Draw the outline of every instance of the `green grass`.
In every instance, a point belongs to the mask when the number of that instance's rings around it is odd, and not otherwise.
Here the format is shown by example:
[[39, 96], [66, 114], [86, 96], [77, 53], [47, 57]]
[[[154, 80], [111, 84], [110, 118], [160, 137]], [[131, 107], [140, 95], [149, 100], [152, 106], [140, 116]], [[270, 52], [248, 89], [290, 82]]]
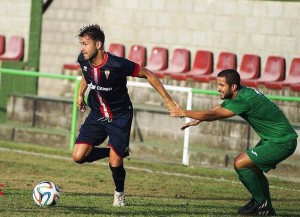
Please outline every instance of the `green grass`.
[[[70, 152], [66, 149], [43, 147], [34, 145], [0, 142], [0, 183], [6, 186], [0, 190], [5, 192], [5, 196], [0, 196], [0, 216], [106, 216], [238, 216], [235, 211], [248, 200], [249, 195], [239, 182], [233, 169], [224, 170], [207, 168], [185, 167], [180, 165], [152, 163], [135, 159], [125, 160], [125, 166], [127, 171], [126, 190], [126, 207], [112, 207], [112, 202], [114, 189], [110, 172], [106, 161], [79, 165], [72, 162]], [[299, 183], [287, 181], [277, 178], [270, 177], [271, 192], [273, 196], [273, 202], [277, 212], [281, 216], [299, 216], [300, 198], [300, 187]], [[47, 179], [57, 184], [61, 192], [61, 198], [56, 206], [41, 208], [34, 203], [32, 197], [32, 190], [36, 183]]]

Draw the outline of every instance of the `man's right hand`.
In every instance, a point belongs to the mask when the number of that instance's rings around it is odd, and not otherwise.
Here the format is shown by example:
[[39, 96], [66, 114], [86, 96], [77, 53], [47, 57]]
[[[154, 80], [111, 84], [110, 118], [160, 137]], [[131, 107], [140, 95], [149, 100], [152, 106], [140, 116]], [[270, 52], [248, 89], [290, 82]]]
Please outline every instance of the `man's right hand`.
[[201, 123], [201, 121], [199, 120], [194, 120], [192, 121], [187, 123], [181, 127], [181, 129], [182, 131], [191, 126], [195, 126]]
[[84, 101], [84, 96], [81, 96], [81, 95], [77, 97], [77, 101], [76, 101], [78, 109], [82, 112], [85, 112], [87, 108], [87, 106], [85, 102]]
[[184, 115], [185, 110], [178, 104], [174, 101], [173, 100], [172, 106], [170, 106], [168, 107], [170, 115], [172, 116], [170, 117], [178, 117], [182, 118], [185, 117], [185, 113]]

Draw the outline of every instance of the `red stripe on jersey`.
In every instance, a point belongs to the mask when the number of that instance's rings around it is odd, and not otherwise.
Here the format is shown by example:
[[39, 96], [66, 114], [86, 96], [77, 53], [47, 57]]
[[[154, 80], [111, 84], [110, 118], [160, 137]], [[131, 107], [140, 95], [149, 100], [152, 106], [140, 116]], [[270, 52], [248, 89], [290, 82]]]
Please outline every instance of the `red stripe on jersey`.
[[132, 73], [131, 77], [136, 77], [137, 76], [139, 72], [141, 67], [140, 66], [139, 64], [135, 64], [135, 68], [133, 73]]
[[100, 106], [99, 108], [100, 112], [101, 113], [103, 117], [112, 119], [113, 117], [112, 118], [112, 113], [110, 108], [103, 97], [101, 96], [100, 92], [96, 91], [98, 92], [95, 92], [96, 99], [98, 102]]
[[[99, 104], [99, 108], [100, 112], [102, 115], [104, 117], [112, 119], [112, 113], [110, 108], [106, 101], [102, 96], [100, 92], [100, 91], [95, 90], [95, 96]], [[92, 67], [91, 69], [91, 73], [93, 80], [95, 83], [97, 85], [101, 83], [101, 72], [100, 68], [96, 68]]]
[[111, 119], [113, 118], [113, 115], [111, 110], [108, 104], [104, 98], [102, 96], [102, 104], [103, 102], [102, 106], [103, 112], [102, 114], [104, 114], [104, 117], [107, 117]]

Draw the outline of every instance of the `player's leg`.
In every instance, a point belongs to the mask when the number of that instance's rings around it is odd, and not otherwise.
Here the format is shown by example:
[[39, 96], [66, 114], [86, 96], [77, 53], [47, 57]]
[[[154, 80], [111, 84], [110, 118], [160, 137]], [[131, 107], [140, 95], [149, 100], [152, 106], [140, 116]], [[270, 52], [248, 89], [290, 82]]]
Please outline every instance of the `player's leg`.
[[269, 214], [274, 215], [276, 215], [276, 213], [273, 207], [271, 198], [269, 186], [269, 182], [267, 178], [264, 173], [260, 170], [258, 169], [254, 169], [254, 170], [257, 175], [258, 182], [260, 183], [261, 189], [263, 193], [267, 200], [267, 202], [269, 209]]
[[72, 155], [73, 160], [77, 163], [82, 163], [86, 162], [84, 160], [86, 156], [88, 156], [91, 151], [92, 151], [93, 147], [92, 145], [83, 143], [77, 143], [79, 144], [75, 144], [74, 147]]
[[123, 163], [123, 158], [119, 157], [113, 149], [111, 149], [109, 161], [109, 166], [112, 173], [113, 180], [115, 185], [114, 201], [113, 204], [115, 206], [125, 206], [125, 196], [124, 189], [126, 174]]
[[111, 148], [107, 148], [95, 147], [94, 146], [89, 144], [79, 143], [80, 144], [75, 144], [72, 155], [73, 159], [76, 163], [80, 163], [91, 162], [108, 157], [109, 157], [110, 149]]
[[105, 148], [95, 147], [103, 143], [107, 137], [107, 134], [104, 127], [103, 128], [103, 123], [97, 121], [97, 117], [95, 118], [92, 113], [90, 113], [83, 124], [80, 129], [80, 132], [76, 140], [75, 146], [74, 147], [72, 157], [73, 155], [73, 160], [78, 163], [91, 162], [104, 158], [108, 157], [110, 152], [110, 148]]
[[115, 185], [115, 191], [119, 192], [123, 192], [124, 191], [124, 187], [126, 175], [126, 172], [123, 165], [123, 158], [119, 157], [113, 149], [111, 149], [109, 160], [109, 165], [111, 172], [112, 170], [112, 175]]
[[109, 136], [109, 142], [111, 149], [109, 160], [109, 166], [112, 172], [112, 176], [115, 184], [115, 190], [113, 206], [125, 206], [125, 194], [124, 188], [126, 176], [126, 172], [124, 168], [123, 162], [123, 158], [127, 157], [129, 154], [129, 143], [131, 127], [132, 119], [133, 115], [132, 110], [130, 110], [124, 114], [118, 119], [116, 119], [106, 125]]
[[[268, 215], [275, 214], [275, 210], [273, 209], [270, 194], [269, 188], [269, 184], [267, 178], [262, 172], [267, 172], [271, 169], [275, 169], [277, 164], [284, 160], [288, 157], [295, 151], [297, 144], [297, 140], [287, 141], [289, 142], [279, 143], [275, 143], [268, 141], [261, 141], [252, 149], [248, 150], [240, 155], [235, 159], [235, 167], [238, 174], [242, 174], [243, 183], [248, 190], [247, 185], [252, 185], [257, 186], [257, 184], [250, 183], [251, 178], [248, 178], [254, 175], [255, 173], [258, 184], [259, 182], [260, 189], [264, 196], [267, 200], [267, 209]], [[249, 171], [246, 175], [245, 172], [247, 168], [252, 170], [252, 175]], [[256, 197], [260, 197], [256, 193]], [[248, 207], [247, 205], [242, 208]], [[252, 192], [249, 190], [250, 194]], [[252, 195], [254, 199], [255, 196]]]
[[[242, 207], [238, 210], [238, 213], [243, 214], [252, 214], [258, 211], [258, 209], [264, 209], [267, 205], [266, 197], [265, 196], [263, 191], [262, 190], [256, 174], [254, 170], [255, 166], [252, 161], [246, 153], [244, 152], [237, 156], [234, 161], [234, 167], [238, 175], [240, 180], [248, 191], [252, 194], [252, 198], [249, 203]], [[258, 167], [257, 170], [259, 170]]]

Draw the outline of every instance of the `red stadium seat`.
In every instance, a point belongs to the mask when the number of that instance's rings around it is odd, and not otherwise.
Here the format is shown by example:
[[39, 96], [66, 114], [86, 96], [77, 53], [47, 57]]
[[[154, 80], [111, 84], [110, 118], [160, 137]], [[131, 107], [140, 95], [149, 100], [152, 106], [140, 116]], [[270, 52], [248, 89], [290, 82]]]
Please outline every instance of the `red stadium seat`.
[[170, 78], [176, 80], [185, 80], [188, 78], [190, 78], [195, 75], [208, 75], [212, 73], [213, 63], [213, 53], [209, 51], [202, 50], [198, 50], [196, 53], [196, 54], [192, 68], [190, 71], [179, 73], [174, 73], [170, 74]]
[[216, 68], [212, 74], [208, 75], [193, 75], [192, 78], [194, 81], [201, 82], [208, 82], [211, 80], [217, 79], [216, 78], [219, 72], [225, 69], [235, 69], [236, 71], [237, 63], [237, 58], [236, 54], [228, 52], [221, 52], [219, 55], [217, 64]]
[[132, 45], [130, 49], [129, 55], [128, 59], [139, 64], [140, 66], [144, 67], [146, 64], [146, 47], [139, 45]]
[[168, 52], [167, 48], [161, 47], [153, 47], [151, 51], [150, 58], [149, 58], [146, 66], [145, 67], [150, 70], [153, 71], [165, 70], [167, 68], [168, 64]]
[[5, 36], [4, 35], [0, 35], [0, 55], [2, 55], [5, 51]]
[[1, 56], [0, 54], [0, 60], [15, 61], [19, 61], [23, 59], [24, 51], [24, 38], [20, 36], [11, 36], [9, 40], [7, 49], [5, 51]]
[[299, 92], [300, 92], [300, 83], [296, 84], [290, 84], [289, 87], [292, 91]]
[[258, 85], [263, 84], [266, 82], [276, 81], [280, 81], [284, 80], [285, 76], [285, 60], [283, 57], [275, 56], [269, 56], [267, 60], [264, 72], [264, 74], [262, 74], [260, 78], [254, 79], [249, 79], [241, 80], [241, 83], [246, 86], [254, 87], [258, 87]]
[[116, 55], [114, 56], [125, 57], [125, 46], [123, 44], [117, 43], [112, 43], [109, 45], [108, 52], [110, 53]]
[[271, 89], [280, 90], [289, 85], [294, 84], [300, 83], [300, 58], [294, 58], [292, 61], [290, 68], [289, 73], [286, 79], [282, 81], [270, 82], [265, 82], [264, 85], [269, 89]]
[[65, 63], [67, 64], [63, 64], [63, 68], [65, 69], [74, 70], [79, 70], [80, 68], [80, 64], [78, 63]]
[[180, 73], [185, 72], [190, 70], [190, 51], [186, 49], [180, 48], [176, 48], [173, 53], [172, 58], [169, 65], [167, 69], [159, 71], [154, 72], [157, 77], [160, 78], [164, 78], [164, 77], [169, 75], [172, 73]]
[[258, 55], [250, 54], [244, 54], [241, 62], [239, 73], [242, 80], [245, 79], [256, 79], [260, 77], [260, 58]]

